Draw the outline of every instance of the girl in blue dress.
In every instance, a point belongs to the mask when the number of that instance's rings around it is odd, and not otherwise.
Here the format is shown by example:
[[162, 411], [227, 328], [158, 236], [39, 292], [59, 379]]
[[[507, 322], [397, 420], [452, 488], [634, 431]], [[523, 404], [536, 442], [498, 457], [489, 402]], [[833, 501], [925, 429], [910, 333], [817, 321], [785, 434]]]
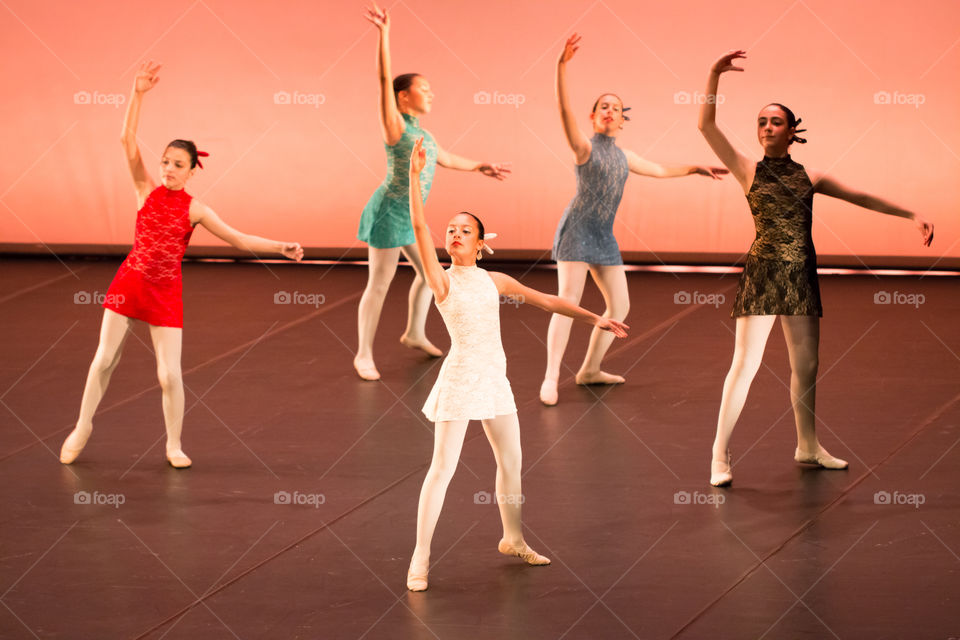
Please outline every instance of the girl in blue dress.
[[483, 163], [459, 157], [442, 149], [430, 133], [421, 128], [418, 118], [430, 112], [433, 94], [426, 78], [416, 73], [403, 74], [391, 80], [391, 65], [389, 49], [390, 17], [375, 4], [365, 17], [379, 29], [378, 72], [380, 87], [380, 123], [387, 154], [387, 175], [364, 208], [359, 225], [358, 238], [368, 244], [369, 271], [367, 284], [360, 301], [358, 313], [358, 350], [353, 363], [360, 378], [376, 381], [380, 376], [373, 359], [373, 342], [385, 297], [396, 270], [401, 250], [416, 272], [409, 294], [408, 323], [400, 342], [408, 347], [420, 349], [433, 356], [443, 355], [425, 336], [425, 324], [432, 294], [424, 279], [422, 264], [415, 247], [415, 239], [409, 216], [407, 170], [414, 141], [423, 136], [426, 155], [423, 184], [423, 200], [427, 198], [436, 166], [466, 171], [477, 171], [499, 180], [505, 179], [510, 172], [508, 164]]

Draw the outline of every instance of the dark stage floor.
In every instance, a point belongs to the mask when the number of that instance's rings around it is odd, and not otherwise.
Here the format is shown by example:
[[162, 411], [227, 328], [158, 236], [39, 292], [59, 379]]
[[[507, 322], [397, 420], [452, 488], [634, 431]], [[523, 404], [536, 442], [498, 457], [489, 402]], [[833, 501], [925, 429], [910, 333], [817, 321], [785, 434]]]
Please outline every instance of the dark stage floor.
[[[955, 277], [824, 276], [818, 430], [827, 449], [851, 463], [848, 471], [817, 471], [792, 462], [795, 436], [787, 386], [789, 372], [781, 330], [775, 329], [733, 442], [735, 485], [725, 490], [708, 486], [710, 450], [722, 386], [733, 348], [731, 305], [737, 276], [630, 272], [632, 336], [614, 343], [605, 368], [628, 376], [627, 385], [614, 388], [578, 388], [571, 378], [585, 350], [589, 326], [574, 326], [557, 408], [538, 402], [548, 315], [534, 308], [502, 308], [503, 336], [523, 434], [526, 535], [532, 546], [553, 559], [552, 567], [528, 567], [497, 553], [500, 518], [483, 493], [494, 490], [494, 461], [479, 424], [472, 426], [435, 536], [429, 592], [407, 593], [404, 578], [413, 546], [418, 492], [432, 451], [432, 425], [419, 413], [441, 363], [400, 346], [410, 271], [401, 268], [387, 301], [376, 344], [382, 382], [362, 382], [352, 370], [357, 304], [365, 278], [364, 266], [191, 263], [184, 265], [186, 325], [183, 354], [187, 403], [183, 444], [195, 467], [178, 472], [165, 464], [160, 394], [145, 325], [132, 336], [96, 420], [93, 438], [75, 465], [60, 466], [56, 454], [76, 418], [87, 368], [95, 349], [102, 310], [88, 301], [106, 290], [119, 261], [0, 260], [0, 305], [3, 341], [0, 446], [0, 638], [24, 638], [399, 638], [537, 639], [544, 638], [960, 638], [960, 425], [960, 298]], [[531, 286], [555, 291], [554, 270], [505, 268]], [[446, 348], [449, 340], [435, 308], [428, 323], [431, 339]], [[585, 305], [598, 310], [600, 296], [588, 286]], [[297, 293], [292, 304], [274, 304], [277, 292]], [[305, 504], [276, 503], [280, 491]], [[718, 309], [710, 294], [726, 296]], [[885, 291], [891, 304], [874, 302]]]

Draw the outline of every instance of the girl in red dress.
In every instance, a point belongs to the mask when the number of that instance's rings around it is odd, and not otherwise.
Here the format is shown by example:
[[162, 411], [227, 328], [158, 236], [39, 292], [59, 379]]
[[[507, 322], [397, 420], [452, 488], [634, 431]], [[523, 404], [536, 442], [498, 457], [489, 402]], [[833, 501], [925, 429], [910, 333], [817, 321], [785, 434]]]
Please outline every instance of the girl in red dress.
[[111, 376], [119, 361], [123, 345], [134, 320], [148, 322], [157, 362], [167, 436], [166, 457], [175, 468], [188, 468], [192, 462], [181, 449], [181, 433], [184, 410], [184, 396], [181, 372], [182, 314], [181, 261], [195, 225], [201, 224], [216, 236], [235, 247], [254, 253], [277, 253], [300, 262], [304, 252], [298, 243], [280, 242], [241, 233], [223, 222], [212, 209], [186, 193], [185, 184], [201, 164], [198, 157], [208, 155], [199, 151], [191, 140], [175, 140], [167, 146], [161, 159], [161, 186], [157, 185], [147, 171], [137, 144], [137, 128], [143, 94], [157, 85], [159, 66], [150, 62], [141, 65], [135, 77], [133, 91], [125, 116], [122, 139], [139, 204], [133, 248], [119, 269], [106, 295], [98, 348], [88, 373], [77, 424], [61, 446], [60, 462], [70, 464], [78, 457], [92, 432], [92, 418], [105, 392]]

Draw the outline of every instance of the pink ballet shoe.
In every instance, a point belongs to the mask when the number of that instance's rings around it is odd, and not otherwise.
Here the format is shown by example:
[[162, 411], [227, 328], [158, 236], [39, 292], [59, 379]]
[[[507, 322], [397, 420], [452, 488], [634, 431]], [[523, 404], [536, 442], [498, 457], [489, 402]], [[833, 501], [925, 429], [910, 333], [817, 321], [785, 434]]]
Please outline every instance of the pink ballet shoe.
[[359, 362], [355, 357], [353, 364], [357, 373], [362, 379], [370, 381], [375, 381], [380, 379], [381, 375], [371, 361], [369, 364]]
[[725, 460], [720, 460], [714, 459], [711, 463], [711, 470], [710, 485], [717, 487], [732, 485], [731, 456], [729, 450]]
[[531, 549], [525, 541], [523, 547], [518, 549], [508, 544], [503, 538], [498, 545], [498, 551], [502, 554], [520, 558], [530, 565], [538, 566], [551, 564], [551, 560]]
[[800, 463], [817, 465], [827, 469], [844, 469], [848, 468], [848, 462], [830, 455], [826, 450], [821, 447], [816, 454], [801, 451], [798, 447], [795, 452], [795, 461]]
[[555, 406], [558, 401], [558, 383], [554, 380], [544, 380], [541, 386], [539, 397], [542, 403], [547, 406]]
[[63, 443], [60, 454], [60, 462], [64, 464], [69, 464], [73, 463], [82, 451], [90, 436], [90, 432], [84, 436], [80, 435], [76, 427], [68, 436]]
[[407, 589], [414, 592], [419, 592], [427, 590], [428, 586], [428, 582], [429, 564], [423, 573], [415, 573], [412, 568], [413, 562], [413, 558], [411, 558], [411, 564], [408, 570], [407, 581]]
[[172, 451], [167, 451], [166, 455], [168, 463], [173, 467], [178, 469], [182, 469], [191, 467], [192, 463], [191, 459], [180, 449]]

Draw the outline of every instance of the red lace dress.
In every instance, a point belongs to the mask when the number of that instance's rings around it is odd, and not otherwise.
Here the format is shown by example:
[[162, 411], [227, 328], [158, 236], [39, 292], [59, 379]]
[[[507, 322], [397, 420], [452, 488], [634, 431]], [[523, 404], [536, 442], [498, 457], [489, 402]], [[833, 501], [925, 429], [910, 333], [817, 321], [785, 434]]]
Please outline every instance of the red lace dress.
[[120, 267], [108, 290], [103, 307], [125, 316], [144, 321], [152, 325], [183, 328], [182, 279], [181, 262], [193, 230], [189, 216], [189, 210], [192, 197], [183, 190], [171, 190], [161, 185], [151, 192], [137, 215], [134, 244], [130, 252]]

